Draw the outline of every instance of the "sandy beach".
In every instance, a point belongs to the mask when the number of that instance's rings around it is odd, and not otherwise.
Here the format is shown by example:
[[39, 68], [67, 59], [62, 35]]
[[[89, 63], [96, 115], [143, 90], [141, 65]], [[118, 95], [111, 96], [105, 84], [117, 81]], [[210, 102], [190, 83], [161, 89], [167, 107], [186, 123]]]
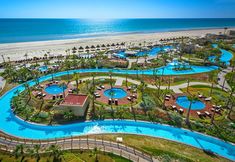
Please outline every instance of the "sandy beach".
[[[50, 52], [51, 55], [56, 55], [65, 54], [65, 50], [74, 47], [84, 46], [82, 47], [100, 44], [107, 44], [124, 42], [128, 43], [132, 42], [133, 43], [137, 43], [146, 41], [147, 42], [152, 42], [157, 41], [161, 39], [185, 36], [193, 37], [202, 36], [208, 33], [217, 34], [220, 32], [224, 33], [224, 29], [201, 29], [199, 30], [187, 30], [183, 31], [165, 32], [153, 33], [131, 34], [119, 35], [111, 36], [107, 36], [87, 38], [60, 40], [46, 41], [32, 42], [14, 43], [0, 44], [0, 55], [4, 55], [5, 58], [10, 57], [11, 60], [18, 60], [24, 58], [25, 53], [27, 53], [29, 58], [44, 56], [45, 52]], [[0, 62], [3, 62], [2, 57], [0, 57]]]

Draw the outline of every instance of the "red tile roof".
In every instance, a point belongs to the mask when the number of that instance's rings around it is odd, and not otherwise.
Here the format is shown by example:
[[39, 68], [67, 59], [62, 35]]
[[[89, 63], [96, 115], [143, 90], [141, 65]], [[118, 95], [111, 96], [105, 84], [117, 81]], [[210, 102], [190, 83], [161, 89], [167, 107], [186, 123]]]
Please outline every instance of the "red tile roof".
[[88, 97], [87, 95], [82, 95], [72, 94], [68, 94], [65, 98], [63, 102], [62, 101], [61, 105], [78, 106], [83, 106], [85, 103]]

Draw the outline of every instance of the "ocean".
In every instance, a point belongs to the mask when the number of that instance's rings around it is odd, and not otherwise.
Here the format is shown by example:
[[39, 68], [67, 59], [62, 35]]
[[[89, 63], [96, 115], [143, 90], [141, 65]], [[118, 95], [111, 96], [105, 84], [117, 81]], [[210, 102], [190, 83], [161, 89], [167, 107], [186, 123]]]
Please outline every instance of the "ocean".
[[154, 32], [173, 31], [194, 29], [217, 28], [231, 27], [235, 27], [235, 19], [109, 19], [105, 20], [79, 19], [0, 19], [0, 43], [30, 42], [33, 41], [58, 40], [90, 37], [94, 37], [108, 35], [115, 35], [131, 33], [149, 33]]

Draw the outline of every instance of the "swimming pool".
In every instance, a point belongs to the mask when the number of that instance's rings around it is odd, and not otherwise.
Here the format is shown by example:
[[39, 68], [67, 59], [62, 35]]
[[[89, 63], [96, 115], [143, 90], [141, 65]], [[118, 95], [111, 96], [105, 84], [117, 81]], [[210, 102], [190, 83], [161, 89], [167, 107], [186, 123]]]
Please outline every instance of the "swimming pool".
[[[190, 102], [187, 96], [179, 96], [178, 98], [177, 96], [176, 102], [178, 105], [186, 109], [189, 109], [190, 105]], [[204, 109], [206, 105], [201, 101], [200, 100], [196, 100], [192, 102], [191, 106], [191, 110], [200, 110]]]
[[[151, 57], [152, 56], [156, 56], [158, 54], [160, 53], [158, 52], [165, 51], [169, 50], [173, 48], [172, 46], [164, 46], [162, 47], [154, 47], [151, 49], [147, 51], [140, 51], [135, 54], [135, 56], [139, 56], [142, 57], [146, 54]], [[120, 58], [125, 58], [127, 57], [125, 53], [125, 51], [122, 51], [114, 55]]]
[[[228, 51], [223, 49], [218, 49], [221, 51], [220, 60], [220, 61], [226, 63], [224, 64], [229, 65], [230, 64], [230, 60], [233, 58], [233, 54], [232, 53]], [[211, 62], [215, 62], [215, 58], [217, 57], [214, 56], [212, 56], [209, 58]], [[218, 48], [218, 45], [216, 44], [212, 44], [213, 49], [214, 48]]]
[[62, 93], [63, 93], [63, 92], [66, 88], [67, 87], [63, 87], [58, 85], [50, 85], [46, 87], [45, 90], [48, 94], [55, 95]]
[[38, 69], [39, 71], [44, 72], [48, 70], [48, 67], [46, 66], [40, 66]]
[[[4, 94], [0, 99], [0, 130], [10, 135], [17, 136], [22, 138], [39, 139], [57, 138], [73, 136], [80, 135], [84, 135], [94, 133], [128, 133], [152, 136], [162, 138], [179, 142], [183, 143], [202, 149], [207, 149], [232, 160], [235, 160], [235, 147], [233, 144], [208, 136], [191, 131], [172, 127], [167, 125], [155, 124], [146, 122], [123, 120], [120, 121], [112, 120], [85, 122], [80, 123], [57, 126], [40, 125], [36, 124], [29, 123], [18, 118], [14, 114], [11, 110], [11, 106], [10, 105], [12, 98], [16, 95], [16, 91], [22, 92], [25, 89], [23, 85], [18, 85], [20, 86], [15, 87]], [[165, 66], [167, 67], [157, 68], [157, 75], [179, 75], [200, 73], [212, 71], [217, 69], [219, 67], [213, 66], [207, 67], [195, 66], [191, 66], [191, 70], [176, 71], [172, 70], [172, 67]], [[110, 69], [81, 69], [77, 70], [74, 70], [59, 72], [52, 75], [55, 77], [63, 76], [69, 74], [74, 74], [74, 72], [81, 73], [102, 72], [100, 73], [107, 72], [106, 73], [110, 72]], [[111, 72], [119, 74], [141, 74], [142, 72], [139, 70], [128, 70], [112, 69]], [[39, 78], [39, 82], [41, 82], [52, 79], [50, 75], [46, 75]], [[148, 70], [144, 70], [143, 74], [150, 75], [154, 74], [153, 68]], [[33, 81], [26, 82], [31, 86], [37, 84]]]
[[[84, 135], [92, 133], [131, 133], [136, 134], [147, 135], [155, 137], [165, 138], [166, 139], [180, 142], [197, 147], [201, 149], [208, 149], [222, 156], [226, 157], [230, 159], [235, 160], [235, 147], [233, 144], [225, 142], [221, 140], [211, 137], [187, 130], [176, 128], [170, 126], [158, 124], [154, 124], [146, 122], [139, 122], [125, 120], [119, 121], [100, 121], [86, 122], [66, 125], [56, 126], [39, 125], [26, 122], [16, 117], [11, 110], [10, 104], [12, 97], [16, 95], [15, 91], [24, 91], [24, 85], [20, 85], [5, 93], [0, 99], [0, 106], [1, 104], [0, 113], [1, 113], [0, 120], [0, 129], [4, 132], [14, 136], [25, 138], [38, 139], [59, 138], [80, 135]], [[68, 72], [71, 74], [76, 71], [81, 73], [84, 72], [94, 72], [94, 70], [100, 70], [98, 69], [85, 69], [83, 70], [73, 70]], [[45, 81], [51, 79], [51, 75], [47, 75], [39, 78], [39, 82]], [[54, 73], [54, 77], [58, 76], [67, 75], [67, 72]], [[29, 85], [31, 86], [35, 85], [35, 81], [28, 81]], [[109, 73], [108, 69], [105, 70]], [[104, 72], [104, 69], [100, 71]]]
[[104, 95], [109, 98], [111, 98], [118, 99], [123, 98], [127, 96], [127, 92], [121, 88], [111, 88], [113, 89], [108, 89], [104, 91]]

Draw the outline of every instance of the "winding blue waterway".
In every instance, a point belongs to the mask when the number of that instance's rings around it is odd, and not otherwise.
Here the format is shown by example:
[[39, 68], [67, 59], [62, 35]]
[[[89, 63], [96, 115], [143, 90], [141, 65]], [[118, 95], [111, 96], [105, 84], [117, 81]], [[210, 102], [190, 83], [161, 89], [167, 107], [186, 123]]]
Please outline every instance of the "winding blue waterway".
[[0, 43], [26, 42], [31, 41], [38, 41], [51, 40], [66, 39], [88, 37], [119, 34], [128, 33], [158, 32], [163, 31], [169, 31], [182, 30], [193, 29], [214, 28], [235, 27], [235, 19], [132, 19], [98, 20], [74, 19], [0, 19]]
[[[124, 120], [116, 121], [112, 120], [98, 121], [86, 122], [64, 125], [56, 126], [36, 125], [38, 124], [29, 123], [18, 118], [14, 115], [11, 109], [10, 103], [12, 99], [16, 94], [15, 92], [18, 91], [20, 92], [24, 90], [24, 85], [20, 85], [5, 93], [0, 99], [0, 129], [6, 133], [23, 138], [42, 139], [67, 137], [71, 136], [91, 134], [94, 133], [98, 134], [103, 133], [126, 133], [146, 135], [156, 137], [162, 138], [175, 141], [193, 146], [202, 149], [206, 150], [210, 150], [221, 156], [225, 157], [232, 160], [235, 160], [235, 145], [212, 137], [188, 130], [182, 129], [160, 124], [156, 124], [145, 122]], [[84, 73], [97, 71], [98, 72], [107, 72], [111, 69], [84, 69], [82, 70], [74, 70], [68, 71], [69, 74], [73, 74], [75, 72]], [[132, 71], [128, 70], [124, 71], [113, 70], [114, 73], [125, 73], [132, 74], [137, 71]], [[39, 82], [51, 79], [51, 75], [48, 75], [40, 77]], [[67, 72], [60, 72], [54, 74], [54, 77], [66, 75], [67, 76]], [[34, 81], [28, 81], [29, 85], [32, 86], [36, 84]], [[145, 71], [149, 75], [153, 74], [153, 70]], [[194, 67], [195, 72], [197, 71], [197, 67]], [[184, 74], [190, 71], [183, 71]]]

